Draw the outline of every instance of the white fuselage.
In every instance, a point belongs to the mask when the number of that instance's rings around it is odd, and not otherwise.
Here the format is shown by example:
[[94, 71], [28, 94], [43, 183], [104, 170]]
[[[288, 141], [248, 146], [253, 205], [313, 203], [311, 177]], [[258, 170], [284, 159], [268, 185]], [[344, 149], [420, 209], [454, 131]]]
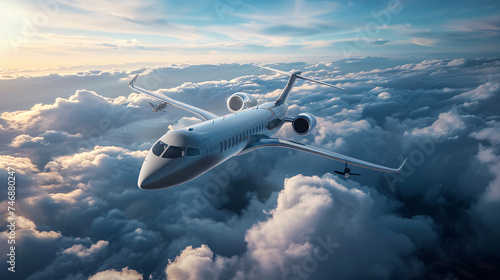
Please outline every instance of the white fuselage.
[[230, 158], [241, 153], [249, 143], [263, 137], [270, 137], [280, 129], [284, 122], [288, 107], [285, 103], [277, 106], [272, 102], [206, 121], [185, 128], [169, 131], [160, 138], [150, 150], [144, 161], [139, 175], [138, 184], [141, 189], [155, 189], [171, 187], [192, 180]]

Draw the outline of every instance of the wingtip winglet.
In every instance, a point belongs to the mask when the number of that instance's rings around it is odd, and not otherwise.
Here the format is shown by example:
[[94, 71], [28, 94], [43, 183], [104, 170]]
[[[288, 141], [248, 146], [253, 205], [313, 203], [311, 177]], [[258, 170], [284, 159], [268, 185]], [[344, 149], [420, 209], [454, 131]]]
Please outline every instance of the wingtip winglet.
[[133, 79], [132, 79], [128, 85], [129, 87], [133, 87], [135, 84], [136, 79], [138, 78], [139, 74], [136, 74]]
[[398, 174], [399, 173], [406, 162], [408, 158], [406, 158], [397, 170]]

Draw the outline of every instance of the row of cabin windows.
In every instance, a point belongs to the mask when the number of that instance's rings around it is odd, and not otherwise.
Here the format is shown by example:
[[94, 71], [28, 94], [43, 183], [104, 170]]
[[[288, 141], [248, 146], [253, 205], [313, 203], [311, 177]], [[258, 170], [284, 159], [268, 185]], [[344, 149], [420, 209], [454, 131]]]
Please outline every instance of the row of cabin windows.
[[263, 132], [265, 129], [265, 124], [261, 124], [238, 134], [225, 140], [220, 143], [220, 153], [221, 153], [234, 146], [237, 145], [243, 141], [248, 139], [251, 136], [257, 133]]

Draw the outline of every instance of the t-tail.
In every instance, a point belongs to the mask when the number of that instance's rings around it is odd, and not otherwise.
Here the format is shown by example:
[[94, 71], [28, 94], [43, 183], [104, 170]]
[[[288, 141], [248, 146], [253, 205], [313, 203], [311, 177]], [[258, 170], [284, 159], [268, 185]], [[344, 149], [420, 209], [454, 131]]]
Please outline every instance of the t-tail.
[[301, 76], [302, 72], [300, 71], [289, 72], [278, 70], [272, 68], [256, 65], [255, 66], [272, 71], [285, 75], [290, 76], [289, 80], [287, 84], [278, 98], [275, 102], [276, 106], [286, 103], [286, 101], [292, 88], [294, 85], [297, 78], [303, 79], [306, 80], [324, 85], [332, 87], [343, 90], [345, 90], [345, 89], [328, 83]]

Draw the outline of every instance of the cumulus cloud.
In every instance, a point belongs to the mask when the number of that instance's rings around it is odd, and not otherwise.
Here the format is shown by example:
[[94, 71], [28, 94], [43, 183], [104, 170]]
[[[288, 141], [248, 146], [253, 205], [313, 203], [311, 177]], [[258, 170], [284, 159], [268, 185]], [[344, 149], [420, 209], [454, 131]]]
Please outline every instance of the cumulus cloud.
[[[279, 194], [276, 207], [270, 211], [267, 219], [253, 225], [246, 233], [247, 251], [240, 257], [234, 256], [230, 259], [220, 256], [215, 256], [205, 244], [198, 248], [187, 247], [167, 268], [167, 275], [176, 279], [217, 279], [231, 277], [238, 279], [242, 274], [247, 279], [291, 279], [309, 277], [316, 279], [326, 279], [324, 275], [340, 279], [359, 278], [384, 279], [394, 275], [404, 278], [409, 278], [421, 275], [423, 268], [421, 261], [411, 255], [417, 249], [431, 248], [436, 239], [433, 221], [425, 217], [401, 218], [388, 213], [393, 206], [388, 205], [386, 200], [377, 202], [379, 194], [356, 185], [350, 189], [340, 184], [332, 175], [328, 174], [321, 177], [308, 177], [299, 175], [286, 180], [284, 188]], [[235, 261], [239, 263], [236, 270], [231, 270]], [[219, 275], [221, 271], [227, 271], [225, 276]], [[378, 263], [377, 267], [372, 267], [370, 263]], [[359, 270], [361, 264], [365, 269]]]
[[21, 134], [15, 137], [9, 145], [10, 146], [16, 148], [22, 148], [35, 147], [37, 148], [41, 146], [48, 146], [52, 144], [59, 144], [62, 142], [73, 141], [81, 139], [82, 135], [81, 133], [75, 134], [70, 134], [65, 131], [48, 130], [39, 136], [33, 137], [27, 134]]
[[89, 280], [142, 280], [143, 276], [136, 271], [127, 267], [126, 267], [119, 271], [113, 269], [99, 272], [89, 278]]
[[314, 137], [315, 143], [317, 144], [330, 141], [333, 138], [341, 137], [345, 137], [351, 134], [358, 133], [363, 130], [367, 130], [371, 128], [370, 124], [365, 120], [354, 121], [348, 120], [343, 120], [339, 121], [331, 118], [318, 118], [318, 123], [317, 130]]
[[50, 231], [41, 231], [37, 229], [37, 227], [34, 222], [29, 219], [22, 216], [17, 216], [18, 219], [16, 223], [18, 229], [17, 234], [21, 236], [28, 236], [33, 237], [39, 239], [56, 239], [61, 237], [62, 236], [60, 232]]
[[494, 93], [498, 91], [500, 88], [500, 84], [498, 83], [491, 82], [487, 82], [485, 83], [480, 85], [476, 88], [472, 90], [467, 91], [455, 97], [456, 99], [462, 98], [468, 100], [484, 100], [494, 96]]
[[480, 194], [477, 201], [471, 207], [469, 214], [474, 224], [478, 229], [475, 236], [471, 237], [476, 246], [470, 248], [476, 252], [486, 252], [494, 254], [496, 252], [500, 249], [495, 239], [500, 233], [500, 225], [498, 217], [496, 214], [500, 209], [500, 157], [498, 154], [497, 144], [494, 148], [488, 148], [480, 147], [477, 157], [486, 166], [487, 170], [492, 177], [484, 192]]
[[493, 121], [489, 126], [482, 129], [478, 131], [474, 131], [471, 135], [473, 137], [479, 140], [486, 140], [490, 142], [492, 144], [496, 145], [500, 144], [500, 123], [498, 122]]
[[[114, 110], [122, 112], [122, 117], [127, 114], [125, 107], [120, 104], [114, 104], [106, 98], [91, 91], [79, 90], [76, 93], [67, 99], [61, 98], [57, 98], [54, 104], [36, 104], [29, 110], [2, 113], [1, 118], [8, 124], [7, 128], [15, 130], [28, 130], [32, 131], [45, 132], [49, 130], [63, 130], [67, 132], [72, 132], [78, 129], [90, 129], [89, 124], [93, 123], [98, 124], [109, 115], [115, 120], [120, 120], [115, 117], [120, 114], [109, 114]], [[81, 105], [85, 103], [91, 105], [94, 110], [85, 110]]]
[[20, 173], [20, 174], [24, 174], [28, 172], [37, 172], [38, 168], [34, 165], [30, 159], [26, 157], [17, 157], [9, 155], [0, 155], [0, 165], [3, 170], [5, 170], [9, 167], [11, 167], [18, 170], [16, 171]]
[[94, 244], [89, 247], [90, 248], [85, 248], [83, 245], [79, 244], [73, 245], [73, 246], [69, 248], [64, 250], [63, 253], [67, 254], [71, 254], [75, 255], [79, 257], [86, 257], [99, 251], [104, 249], [110, 243], [107, 241], [101, 240]]
[[228, 261], [226, 258], [218, 256], [213, 260], [213, 253], [207, 245], [203, 245], [198, 248], [194, 248], [191, 246], [186, 247], [179, 256], [176, 257], [174, 261], [169, 264], [166, 270], [166, 273], [169, 279], [177, 280], [178, 279], [194, 280], [199, 279], [217, 279], [221, 277], [221, 273]]
[[382, 99], [387, 99], [391, 98], [391, 94], [387, 92], [382, 92], [376, 96], [379, 98]]
[[452, 134], [457, 130], [464, 128], [465, 123], [464, 123], [459, 115], [455, 113], [451, 112], [441, 113], [436, 121], [431, 124], [433, 125], [424, 128], [414, 129], [411, 133], [414, 135], [427, 135], [435, 137], [448, 136]]

